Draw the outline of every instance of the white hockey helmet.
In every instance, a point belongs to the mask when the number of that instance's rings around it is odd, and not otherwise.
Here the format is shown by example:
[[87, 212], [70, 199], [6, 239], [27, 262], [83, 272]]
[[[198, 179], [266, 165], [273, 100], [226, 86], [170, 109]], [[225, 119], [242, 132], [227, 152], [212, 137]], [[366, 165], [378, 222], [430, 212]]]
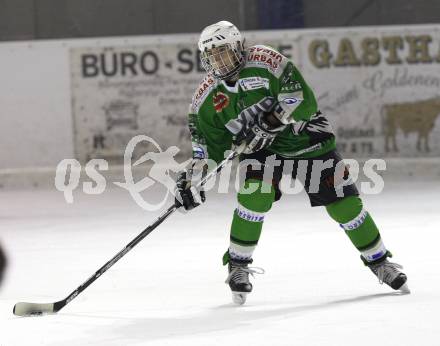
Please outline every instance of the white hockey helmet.
[[244, 39], [237, 27], [228, 21], [221, 21], [206, 27], [202, 32], [198, 44], [199, 49], [201, 53], [201, 62], [204, 68], [208, 73], [212, 73], [214, 77], [221, 79], [229, 79], [238, 73], [244, 64], [244, 56], [243, 52], [244, 48]]

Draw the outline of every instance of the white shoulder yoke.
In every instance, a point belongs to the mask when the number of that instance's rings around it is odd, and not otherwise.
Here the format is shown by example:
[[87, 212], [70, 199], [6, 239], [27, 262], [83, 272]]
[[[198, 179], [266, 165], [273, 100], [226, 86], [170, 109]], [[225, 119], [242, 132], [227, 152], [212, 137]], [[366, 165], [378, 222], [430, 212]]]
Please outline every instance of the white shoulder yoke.
[[212, 75], [208, 74], [203, 79], [197, 88], [193, 96], [192, 101], [190, 107], [190, 113], [197, 114], [200, 108], [204, 102], [206, 98], [210, 93], [217, 85], [218, 84], [218, 80], [213, 77]]
[[262, 45], [256, 45], [246, 49], [246, 61], [245, 68], [252, 67], [263, 68], [269, 71], [277, 78], [281, 77], [282, 73], [288, 62], [288, 59], [280, 53], [274, 49], [270, 47]]

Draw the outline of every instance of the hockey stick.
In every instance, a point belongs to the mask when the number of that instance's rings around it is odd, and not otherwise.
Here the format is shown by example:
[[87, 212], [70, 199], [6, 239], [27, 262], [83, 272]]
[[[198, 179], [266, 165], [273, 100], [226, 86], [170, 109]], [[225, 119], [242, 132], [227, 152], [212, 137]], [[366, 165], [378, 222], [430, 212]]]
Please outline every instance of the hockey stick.
[[[20, 302], [16, 304], [13, 309], [13, 313], [18, 316], [40, 316], [46, 314], [52, 314], [56, 313], [62, 309], [82, 292], [103, 274], [131, 250], [143, 239], [157, 227], [174, 212], [179, 208], [178, 204], [174, 203], [158, 217], [154, 223], [150, 225], [128, 244], [110, 260], [105, 264], [80, 286], [76, 288], [73, 292], [64, 299], [53, 303], [38, 303]], [[197, 187], [204, 185], [209, 180], [223, 169], [228, 163], [239, 155], [239, 151], [232, 151], [218, 166], [198, 182]]]

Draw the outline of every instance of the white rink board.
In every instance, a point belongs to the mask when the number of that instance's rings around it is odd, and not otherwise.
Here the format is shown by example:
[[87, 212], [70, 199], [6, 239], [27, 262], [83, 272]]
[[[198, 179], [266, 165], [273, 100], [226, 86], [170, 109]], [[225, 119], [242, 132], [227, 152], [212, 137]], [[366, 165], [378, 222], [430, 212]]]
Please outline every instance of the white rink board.
[[[338, 148], [346, 157], [401, 157], [438, 156], [440, 152], [440, 56], [438, 27], [420, 27], [409, 28], [400, 27], [364, 28], [345, 30], [275, 31], [247, 33], [247, 45], [263, 43], [274, 47], [293, 59], [315, 91], [322, 111], [330, 118], [338, 138]], [[75, 142], [77, 155], [82, 161], [92, 157], [105, 157], [111, 159], [120, 155], [125, 143], [135, 134], [145, 133], [166, 147], [176, 145], [185, 152], [189, 152], [189, 133], [186, 127], [186, 114], [189, 101], [203, 74], [198, 62], [195, 43], [189, 39], [184, 43], [161, 44], [158, 38], [156, 43], [134, 46], [114, 46], [95, 48], [72, 49], [72, 57], [74, 113], [76, 131]]]
[[[104, 157], [113, 162], [120, 162], [124, 144], [131, 135], [138, 133], [146, 134], [156, 139], [164, 149], [174, 144], [187, 153], [189, 149], [189, 135], [186, 125], [186, 115], [191, 95], [203, 73], [197, 63], [196, 48], [198, 34], [41, 41], [0, 44], [0, 73], [6, 82], [0, 83], [1, 125], [0, 168], [55, 167], [60, 160], [76, 156], [84, 160], [93, 157]], [[436, 98], [440, 95], [439, 80], [440, 76], [439, 25], [401, 26], [306, 30], [261, 31], [245, 33], [248, 44], [265, 43], [282, 50], [284, 54], [291, 56], [315, 91], [323, 111], [329, 116], [337, 135], [340, 150], [345, 157], [437, 157], [440, 153], [440, 126], [436, 102], [418, 107], [417, 102]], [[81, 55], [103, 53], [112, 59], [111, 53], [140, 56], [146, 52], [153, 52], [156, 58], [148, 57], [144, 74], [136, 64], [138, 75], [132, 76], [128, 68], [124, 77], [120, 68], [113, 77], [82, 78]], [[402, 103], [413, 104], [407, 112], [398, 111], [394, 117], [389, 136], [389, 153], [385, 149], [385, 126], [384, 107]], [[312, 62], [313, 45], [316, 40], [327, 42], [331, 55], [330, 66], [318, 68]], [[363, 59], [365, 38], [376, 39], [381, 60], [376, 66], [365, 66]], [[406, 60], [411, 57], [408, 36], [419, 40], [417, 44], [428, 52], [416, 56], [416, 60], [428, 55], [432, 63], [410, 63]], [[395, 53], [402, 63], [389, 65], [390, 48], [385, 48], [384, 39], [392, 37], [401, 38]], [[334, 66], [337, 55], [345, 52], [345, 59], [359, 61], [361, 66]], [[413, 117], [414, 109], [423, 109], [418, 119]], [[417, 138], [421, 138], [420, 149], [417, 148]], [[374, 78], [376, 86], [373, 91], [371, 85]], [[425, 137], [430, 150], [425, 150]], [[355, 57], [349, 55], [351, 46]], [[132, 117], [137, 117], [133, 126]], [[394, 150], [393, 140], [398, 151]]]

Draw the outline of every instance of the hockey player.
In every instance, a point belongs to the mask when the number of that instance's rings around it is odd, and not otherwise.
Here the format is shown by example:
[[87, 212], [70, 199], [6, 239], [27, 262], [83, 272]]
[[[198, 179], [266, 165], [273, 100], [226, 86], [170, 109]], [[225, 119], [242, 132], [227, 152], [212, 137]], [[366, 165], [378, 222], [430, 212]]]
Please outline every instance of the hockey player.
[[[209, 158], [219, 162], [224, 158], [224, 152], [233, 148], [245, 148], [239, 160], [254, 159], [263, 165], [257, 169], [248, 167], [244, 184], [237, 197], [238, 204], [234, 212], [230, 232], [230, 245], [223, 258], [223, 263], [228, 265], [229, 274], [227, 280], [235, 303], [243, 304], [248, 293], [253, 290], [248, 275], [256, 272], [249, 265], [258, 242], [266, 213], [281, 196], [279, 184], [285, 166], [289, 160], [293, 160], [292, 177], [302, 181], [312, 206], [324, 206], [330, 217], [340, 224], [353, 244], [360, 252], [362, 261], [378, 278], [380, 283], [385, 283], [394, 289], [408, 292], [406, 275], [400, 271], [401, 266], [387, 260], [392, 255], [385, 246], [372, 217], [364, 208], [357, 189], [353, 183], [345, 184], [338, 195], [338, 187], [343, 180], [337, 178], [337, 164], [342, 160], [335, 148], [335, 137], [327, 118], [320, 112], [313, 92], [292, 62], [271, 47], [260, 45], [245, 48], [243, 36], [234, 25], [224, 20], [204, 28], [198, 43], [202, 64], [207, 74], [194, 94], [189, 113], [189, 125], [193, 147], [193, 158], [190, 169], [180, 172], [176, 184], [176, 198], [187, 211], [203, 203], [206, 197], [191, 186], [191, 176], [203, 166], [203, 160]], [[312, 169], [314, 162], [330, 162], [332, 166], [325, 166], [318, 178], [317, 186], [313, 186]], [[264, 176], [264, 166], [272, 165], [273, 175], [269, 181]], [[344, 181], [350, 179], [348, 171], [342, 164]], [[258, 186], [249, 193], [251, 184]], [[273, 164], [273, 157], [281, 164]]]
[[1, 285], [3, 277], [4, 272], [6, 268], [7, 261], [6, 260], [6, 256], [3, 251], [0, 243], [0, 285]]

